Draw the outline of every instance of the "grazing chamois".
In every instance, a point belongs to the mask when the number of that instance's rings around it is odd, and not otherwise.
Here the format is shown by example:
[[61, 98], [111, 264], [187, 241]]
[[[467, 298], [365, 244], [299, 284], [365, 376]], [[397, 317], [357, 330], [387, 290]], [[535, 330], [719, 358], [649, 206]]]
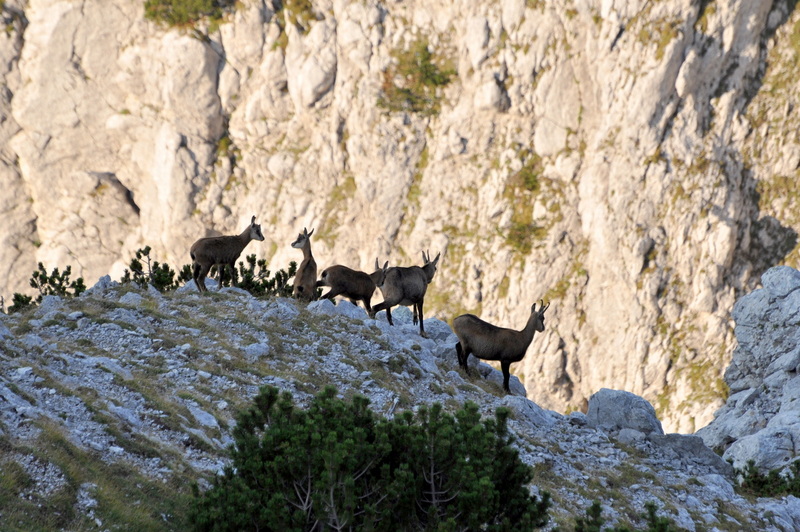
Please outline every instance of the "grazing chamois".
[[309, 233], [305, 227], [303, 233], [299, 233], [297, 239], [290, 245], [294, 248], [301, 249], [303, 253], [304, 258], [300, 265], [297, 269], [293, 285], [293, 297], [310, 301], [314, 300], [316, 293], [317, 265], [311, 251], [310, 237], [313, 235], [314, 229]]
[[235, 263], [241, 253], [251, 240], [263, 241], [264, 237], [261, 230], [261, 225], [255, 223], [256, 216], [253, 216], [250, 224], [240, 235], [209, 237], [199, 239], [190, 247], [190, 253], [193, 263], [193, 278], [200, 292], [208, 291], [205, 285], [205, 279], [211, 267], [215, 265], [220, 265], [220, 289], [224, 269], [230, 266], [232, 283], [235, 284]]
[[384, 280], [388, 266], [388, 260], [381, 269], [377, 257], [375, 263], [375, 270], [371, 275], [342, 265], [336, 265], [326, 268], [322, 273], [315, 287], [330, 287], [329, 291], [320, 297], [332, 300], [339, 295], [349, 298], [354, 304], [358, 301], [362, 301], [369, 315], [372, 316], [371, 298], [376, 288], [383, 285]]
[[408, 306], [413, 304], [413, 324], [419, 323], [421, 336], [428, 338], [424, 331], [423, 318], [423, 304], [427, 286], [432, 280], [435, 274], [440, 253], [431, 261], [429, 256], [423, 250], [422, 254], [424, 263], [422, 267], [418, 266], [406, 267], [392, 267], [387, 270], [383, 284], [380, 288], [383, 295], [384, 301], [373, 307], [372, 318], [378, 312], [386, 309], [388, 324], [393, 325], [391, 313], [391, 307], [398, 305]]
[[541, 307], [537, 312], [535, 301], [531, 308], [531, 313], [524, 329], [520, 331], [498, 327], [482, 320], [476, 316], [471, 314], [460, 315], [453, 320], [453, 329], [459, 340], [455, 346], [460, 366], [464, 368], [467, 374], [471, 374], [467, 363], [470, 353], [479, 359], [500, 361], [504, 379], [503, 388], [509, 394], [510, 364], [523, 359], [535, 333], [544, 331], [544, 313], [550, 307], [541, 300]]

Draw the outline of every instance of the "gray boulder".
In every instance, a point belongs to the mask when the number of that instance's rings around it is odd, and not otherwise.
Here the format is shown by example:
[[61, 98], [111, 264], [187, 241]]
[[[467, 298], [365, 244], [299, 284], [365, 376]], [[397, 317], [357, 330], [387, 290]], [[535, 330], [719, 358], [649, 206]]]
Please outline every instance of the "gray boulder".
[[588, 407], [587, 416], [587, 422], [590, 427], [599, 428], [605, 431], [618, 433], [621, 429], [631, 429], [647, 435], [652, 434], [664, 434], [661, 423], [658, 419], [655, 411], [651, 404], [641, 397], [629, 392], [603, 388], [591, 396]]

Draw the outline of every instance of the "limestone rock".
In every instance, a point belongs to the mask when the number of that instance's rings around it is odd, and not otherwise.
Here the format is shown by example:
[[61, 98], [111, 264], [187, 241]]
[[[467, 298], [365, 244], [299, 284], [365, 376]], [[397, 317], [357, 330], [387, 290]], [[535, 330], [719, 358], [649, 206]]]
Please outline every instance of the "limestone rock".
[[762, 287], [739, 299], [734, 307], [735, 330], [738, 343], [725, 376], [732, 392], [725, 405], [716, 414], [713, 422], [697, 432], [710, 447], [724, 451], [723, 458], [730, 459], [736, 468], [742, 468], [751, 460], [762, 470], [780, 468], [797, 459], [800, 449], [800, 376], [797, 371], [800, 360], [800, 320], [800, 272], [790, 267], [774, 267], [762, 275]]
[[644, 399], [629, 392], [606, 389], [601, 389], [589, 399], [587, 418], [588, 425], [594, 427], [613, 432], [618, 432], [623, 429], [631, 429], [647, 435], [654, 434], [663, 435], [664, 431], [653, 407]]

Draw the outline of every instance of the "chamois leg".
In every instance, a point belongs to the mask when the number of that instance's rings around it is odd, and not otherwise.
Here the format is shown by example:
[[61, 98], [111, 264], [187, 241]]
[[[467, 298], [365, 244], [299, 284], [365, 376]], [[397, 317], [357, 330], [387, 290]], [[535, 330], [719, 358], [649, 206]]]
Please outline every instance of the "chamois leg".
[[369, 316], [373, 316], [373, 313], [371, 305], [371, 297], [367, 297], [362, 300]]
[[397, 303], [391, 303], [385, 300], [384, 301], [375, 306], [372, 310], [373, 314], [373, 319], [376, 314], [382, 310], [386, 311], [387, 320], [389, 324], [393, 326], [393, 322], [391, 314], [391, 305]]
[[[227, 269], [228, 269], [228, 263], [221, 263], [217, 265], [218, 273], [218, 290], [220, 290], [223, 286], [224, 281]], [[233, 276], [231, 273], [231, 286], [234, 286], [233, 280]]]
[[195, 263], [193, 273], [193, 277], [198, 288], [200, 292], [204, 292], [208, 290], [207, 289], [204, 282], [207, 274], [211, 266], [202, 265], [198, 263]]
[[457, 342], [456, 347], [455, 345], [459, 364], [465, 371], [468, 376], [471, 376], [470, 371], [467, 363], [470, 352], [463, 348], [461, 342]]
[[194, 262], [192, 266], [192, 273], [193, 279], [199, 291], [202, 292], [202, 288], [201, 288], [198, 280], [199, 276], [199, 272], [201, 267], [199, 263]]
[[333, 302], [334, 297], [339, 296], [341, 292], [342, 291], [331, 288], [327, 293], [322, 295], [320, 299], [329, 299]]
[[511, 361], [501, 361], [501, 366], [503, 374], [504, 379], [503, 386], [504, 390], [508, 393], [510, 393], [509, 383], [510, 375], [510, 367]]
[[237, 285], [237, 275], [236, 271], [235, 260], [229, 263], [228, 262], [229, 271], [230, 269], [231, 281], [231, 286], [236, 287]]
[[[414, 316], [416, 317], [418, 313], [418, 316], [420, 329], [420, 335], [425, 338], [429, 338], [428, 337], [424, 330], [423, 317], [423, 301], [421, 301], [414, 305]], [[418, 308], [418, 312], [417, 311]]]

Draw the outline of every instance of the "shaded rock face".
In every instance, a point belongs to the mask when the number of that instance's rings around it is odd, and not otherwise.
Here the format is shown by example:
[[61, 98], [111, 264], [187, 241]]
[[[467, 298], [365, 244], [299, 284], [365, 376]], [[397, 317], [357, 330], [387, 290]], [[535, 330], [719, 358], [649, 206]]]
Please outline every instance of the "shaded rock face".
[[[0, 207], [6, 229], [0, 235], [0, 294], [24, 291], [38, 260], [48, 268], [70, 265], [90, 283], [107, 272], [118, 278], [136, 249], [149, 244], [158, 260], [178, 266], [189, 262], [188, 247], [201, 236], [238, 233], [256, 213], [268, 241], [251, 251], [268, 260], [273, 271], [296, 259], [288, 244], [301, 227], [317, 227], [314, 255], [322, 268], [335, 262], [366, 270], [376, 255], [407, 267], [423, 248], [442, 253], [441, 273], [430, 287], [425, 308], [448, 320], [465, 309], [502, 326], [521, 328], [530, 304], [541, 297], [553, 302], [547, 327], [515, 369], [530, 397], [549, 409], [585, 409], [591, 393], [608, 386], [638, 393], [655, 404], [668, 430], [690, 431], [709, 422], [725, 396], [722, 372], [729, 362], [734, 338], [727, 319], [737, 295], [752, 288], [759, 273], [792, 252], [799, 224], [780, 191], [794, 186], [800, 152], [796, 136], [797, 85], [780, 81], [795, 78], [791, 34], [800, 14], [788, 12], [787, 3], [728, 0], [709, 2], [577, 2], [511, 0], [450, 3], [317, 0], [303, 29], [282, 21], [293, 16], [265, 0], [244, 1], [205, 39], [144, 20], [143, 3], [118, 0], [7, 0], [2, 14], [8, 30], [0, 38], [0, 70], [6, 90], [0, 94]], [[386, 89], [404, 82], [398, 58], [424, 38], [442, 71], [453, 70], [451, 81], [426, 95], [439, 112], [389, 111]]]
[[723, 458], [731, 460], [736, 467], [742, 468], [751, 460], [762, 470], [781, 468], [797, 459], [800, 449], [800, 332], [800, 272], [790, 267], [778, 267], [768, 270], [762, 277], [763, 287], [737, 300], [732, 316], [736, 323], [735, 331], [738, 342], [730, 365], [724, 375], [730, 390], [730, 396], [724, 406], [715, 415], [715, 421], [697, 432], [709, 447], [724, 451]]

